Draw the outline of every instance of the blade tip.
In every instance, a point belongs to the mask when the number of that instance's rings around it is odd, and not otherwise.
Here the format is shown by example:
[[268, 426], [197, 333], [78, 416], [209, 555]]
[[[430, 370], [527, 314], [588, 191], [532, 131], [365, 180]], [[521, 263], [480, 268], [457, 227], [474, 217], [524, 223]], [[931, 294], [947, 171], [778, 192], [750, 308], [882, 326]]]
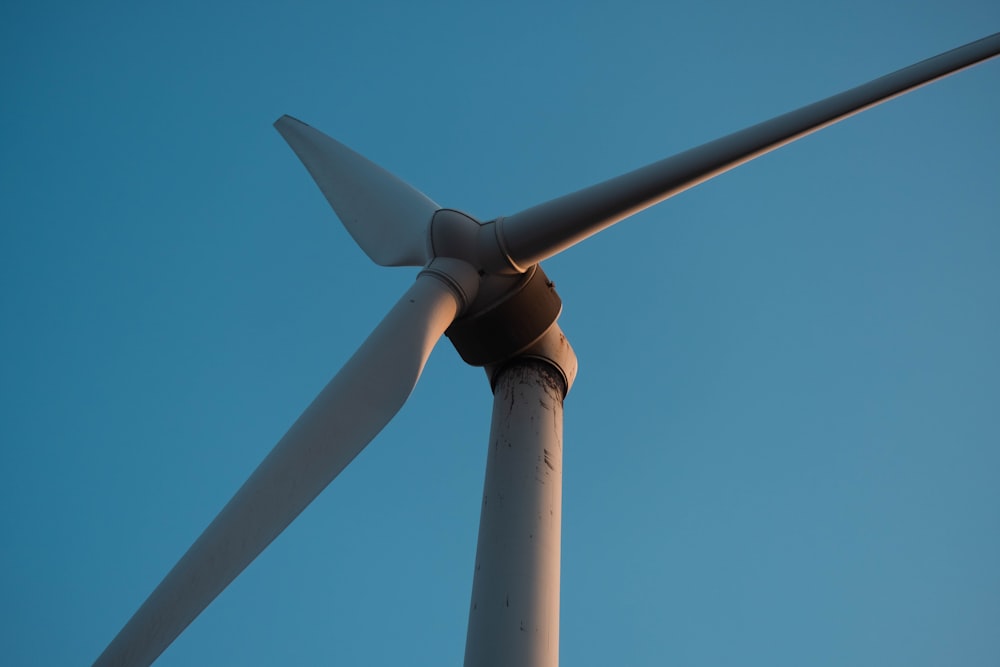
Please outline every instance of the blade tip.
[[297, 123], [297, 124], [309, 127], [306, 123], [288, 114], [284, 114], [275, 121], [274, 120], [273, 126], [280, 129], [281, 125], [286, 125], [290, 123]]

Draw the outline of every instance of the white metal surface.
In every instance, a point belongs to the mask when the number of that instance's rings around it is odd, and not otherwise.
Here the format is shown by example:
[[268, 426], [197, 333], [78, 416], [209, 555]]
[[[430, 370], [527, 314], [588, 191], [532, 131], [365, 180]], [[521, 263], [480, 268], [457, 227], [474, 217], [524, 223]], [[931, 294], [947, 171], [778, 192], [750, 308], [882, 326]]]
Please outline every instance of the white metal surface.
[[305, 123], [286, 115], [273, 124], [301, 160], [346, 228], [358, 244], [375, 263], [386, 266], [424, 266], [430, 258], [428, 254], [428, 228], [433, 215], [440, 207], [422, 193], [374, 163]]
[[546, 337], [559, 339], [546, 347], [545, 361], [541, 356], [521, 356], [498, 370], [494, 378], [494, 405], [489, 444], [465, 656], [465, 667], [557, 667], [559, 651], [559, 600], [563, 426], [563, 401], [567, 378], [575, 375], [576, 358], [557, 326]]
[[431, 351], [460, 308], [459, 298], [445, 280], [425, 272], [397, 303], [360, 348], [315, 399], [215, 519], [157, 587], [94, 664], [101, 666], [134, 666], [151, 664], [201, 611], [315, 498], [394, 416], [413, 389]]

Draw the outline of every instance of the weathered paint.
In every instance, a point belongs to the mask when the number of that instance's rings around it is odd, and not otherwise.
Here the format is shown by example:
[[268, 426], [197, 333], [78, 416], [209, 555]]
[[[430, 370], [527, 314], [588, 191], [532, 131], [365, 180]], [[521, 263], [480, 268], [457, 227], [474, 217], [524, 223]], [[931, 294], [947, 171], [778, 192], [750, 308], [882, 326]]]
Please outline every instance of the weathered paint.
[[[554, 361], [522, 356], [498, 370], [494, 376], [494, 404], [465, 656], [465, 667], [554, 667], [558, 666], [563, 402], [567, 387], [566, 370], [552, 365]], [[575, 359], [560, 332], [554, 332], [564, 343], [567, 364], [575, 368]]]

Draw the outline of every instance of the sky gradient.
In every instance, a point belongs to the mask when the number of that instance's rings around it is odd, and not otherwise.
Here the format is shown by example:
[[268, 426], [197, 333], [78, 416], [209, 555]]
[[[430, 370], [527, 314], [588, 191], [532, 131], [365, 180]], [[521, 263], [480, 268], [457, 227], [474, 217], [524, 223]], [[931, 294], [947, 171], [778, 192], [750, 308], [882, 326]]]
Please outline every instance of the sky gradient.
[[[460, 3], [456, 2], [198, 3], [5, 3], [0, 9], [0, 319], [0, 558], [1, 662], [24, 666], [89, 665], [273, 445], [413, 280], [415, 270], [378, 268], [358, 249], [271, 123], [285, 112], [308, 122], [399, 175], [439, 203], [485, 219], [516, 211], [702, 143], [1000, 30], [997, 2], [784, 2]], [[594, 237], [544, 264], [565, 303], [560, 323], [580, 359], [580, 375], [566, 402], [561, 649], [563, 665], [996, 666], [1000, 658], [1000, 70], [995, 60], [883, 105], [714, 179]], [[378, 438], [163, 655], [157, 665], [461, 664], [491, 405], [488, 383], [442, 341], [408, 404]]]

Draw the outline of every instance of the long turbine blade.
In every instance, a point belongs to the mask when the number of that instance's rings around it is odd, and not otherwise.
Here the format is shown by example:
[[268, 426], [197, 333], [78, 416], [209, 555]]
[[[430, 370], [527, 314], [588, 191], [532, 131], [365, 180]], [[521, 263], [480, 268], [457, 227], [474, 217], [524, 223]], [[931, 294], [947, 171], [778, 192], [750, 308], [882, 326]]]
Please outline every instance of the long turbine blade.
[[435, 343], [455, 317], [458, 309], [457, 297], [446, 283], [424, 272], [409, 289], [337, 375], [328, 384], [119, 633], [94, 664], [98, 666], [142, 666], [151, 664], [217, 595], [292, 522], [390, 420], [409, 396]]
[[506, 253], [515, 266], [526, 268], [556, 254], [619, 221], [728, 170], [843, 119], [921, 86], [1000, 54], [1000, 32], [993, 35], [913, 65], [847, 91], [577, 192], [541, 204], [500, 220], [499, 232]]
[[284, 115], [273, 124], [303, 163], [338, 216], [357, 243], [375, 263], [385, 266], [424, 266], [430, 258], [427, 254], [428, 225], [439, 206], [423, 194], [397, 177], [347, 147], [297, 119]]

